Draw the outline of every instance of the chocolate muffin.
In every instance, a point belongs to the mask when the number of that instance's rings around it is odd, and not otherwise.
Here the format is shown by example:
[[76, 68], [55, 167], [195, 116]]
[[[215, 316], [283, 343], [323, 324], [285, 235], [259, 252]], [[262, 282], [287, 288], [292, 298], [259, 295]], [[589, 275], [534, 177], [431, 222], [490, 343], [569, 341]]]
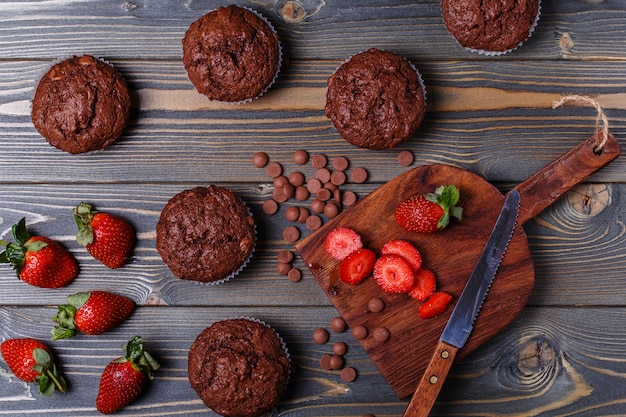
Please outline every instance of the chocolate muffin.
[[409, 139], [415, 132], [423, 120], [425, 109], [425, 90], [418, 72], [405, 58], [392, 52], [372, 48], [354, 56], [338, 68], [328, 81], [325, 110], [327, 115], [343, 138], [355, 146], [370, 149], [389, 149]]
[[252, 254], [255, 242], [255, 228], [254, 221], [246, 205], [231, 191], [211, 184], [208, 188], [200, 187], [180, 192], [169, 200], [162, 212], [156, 227], [156, 247], [162, 258], [174, 275], [182, 279], [208, 283], [220, 283], [234, 276], [245, 266]]
[[275, 409], [287, 386], [289, 375], [290, 361], [285, 347], [278, 335], [267, 325], [251, 319], [240, 318], [219, 321], [207, 328], [196, 338], [189, 351], [188, 364], [188, 376], [192, 387], [207, 406], [222, 416], [231, 417], [254, 417]]
[[442, 15], [447, 29], [461, 45], [473, 51], [491, 54], [506, 53], [516, 48], [529, 38], [533, 30], [539, 15], [540, 0], [504, 0], [493, 2], [486, 2], [479, 0], [442, 0]]
[[129, 120], [131, 101], [127, 86], [121, 75], [110, 65], [89, 55], [71, 57], [52, 66], [41, 79], [32, 102], [32, 122], [41, 135], [53, 146], [64, 151], [74, 154], [103, 149], [111, 145], [123, 132]]
[[281, 49], [278, 37], [273, 29], [266, 21], [253, 11], [233, 5], [222, 7], [208, 13], [190, 25], [182, 41], [183, 51], [183, 61], [190, 80], [197, 90], [212, 100], [228, 102], [242, 102], [259, 96], [271, 85], [278, 74], [281, 60]]

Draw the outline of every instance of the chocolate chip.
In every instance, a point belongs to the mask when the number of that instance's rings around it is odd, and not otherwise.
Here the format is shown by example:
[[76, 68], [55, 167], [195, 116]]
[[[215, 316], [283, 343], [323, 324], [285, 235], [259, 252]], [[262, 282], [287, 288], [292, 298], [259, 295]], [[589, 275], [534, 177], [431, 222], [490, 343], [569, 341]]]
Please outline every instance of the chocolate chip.
[[277, 262], [276, 269], [277, 273], [281, 275], [287, 275], [289, 271], [292, 267], [291, 263], [279, 262], [281, 261]]
[[324, 209], [326, 203], [316, 198], [312, 200], [310, 206], [313, 213], [319, 214], [323, 213]]
[[297, 221], [300, 214], [299, 208], [295, 206], [289, 206], [285, 211], [285, 216], [287, 220], [293, 222]]
[[272, 162], [267, 165], [266, 170], [267, 175], [272, 178], [276, 178], [282, 174], [282, 167], [279, 163], [275, 162]]
[[331, 358], [330, 363], [331, 369], [336, 370], [342, 369], [344, 365], [345, 362], [343, 357], [339, 355], [332, 355]]
[[327, 163], [327, 159], [325, 155], [321, 154], [314, 154], [312, 158], [312, 165], [316, 168], [321, 168], [325, 167]]
[[327, 343], [329, 339], [329, 335], [328, 331], [324, 328], [318, 328], [314, 330], [313, 335], [313, 339], [314, 343], [319, 344], [323, 344]]
[[321, 181], [315, 178], [311, 179], [310, 178], [307, 182], [306, 187], [309, 192], [313, 194], [317, 193], [321, 188], [322, 190], [322, 185]]
[[333, 160], [332, 164], [334, 169], [338, 170], [339, 171], [345, 171], [348, 167], [349, 164], [348, 159], [342, 156], [338, 156], [333, 159]]
[[274, 179], [273, 184], [275, 188], [281, 188], [290, 181], [288, 179], [287, 177], [283, 175], [280, 175]]
[[329, 170], [325, 168], [319, 168], [316, 172], [315, 176], [320, 182], [325, 183], [324, 184], [329, 182], [331, 177], [331, 174]]
[[321, 188], [321, 189], [317, 191], [316, 196], [317, 199], [325, 202], [329, 200], [331, 197], [331, 191], [325, 188]]
[[302, 186], [298, 186], [295, 190], [295, 196], [296, 200], [301, 201], [307, 201], [310, 196], [310, 194], [306, 187]]
[[297, 282], [301, 280], [302, 276], [301, 272], [299, 269], [295, 268], [291, 268], [288, 273], [287, 275], [289, 280], [292, 282]]
[[295, 242], [299, 239], [300, 235], [300, 233], [298, 229], [294, 226], [287, 226], [283, 231], [283, 239], [289, 242]]
[[288, 178], [289, 179], [289, 183], [296, 187], [303, 185], [305, 181], [305, 177], [303, 173], [298, 171], [295, 171], [290, 174]]
[[329, 370], [331, 370], [331, 365], [330, 363], [332, 355], [326, 354], [322, 356], [320, 360], [320, 364], [321, 368], [328, 371]]
[[330, 181], [335, 185], [339, 186], [343, 185], [346, 181], [346, 174], [342, 171], [334, 171], [331, 175]]
[[309, 210], [305, 207], [298, 207], [299, 215], [297, 219], [297, 222], [301, 223], [305, 223], [308, 218], [310, 215], [310, 214]]
[[339, 205], [334, 202], [330, 202], [325, 205], [324, 210], [324, 214], [329, 218], [333, 218], [337, 216], [339, 214], [340, 210]]
[[387, 328], [383, 327], [376, 327], [373, 331], [372, 333], [375, 340], [381, 343], [382, 343], [386, 342], [389, 338], [390, 334]]
[[358, 183], [363, 183], [367, 180], [368, 174], [365, 168], [359, 167], [353, 170], [351, 174], [351, 178], [353, 182]]
[[283, 185], [282, 190], [285, 195], [286, 198], [289, 199], [293, 198], [295, 195], [295, 188], [292, 184], [288, 183], [287, 183]]
[[293, 155], [293, 159], [296, 164], [301, 165], [305, 164], [308, 162], [309, 156], [308, 152], [305, 150], [300, 149], [295, 151]]
[[268, 155], [264, 152], [257, 152], [253, 155], [252, 159], [253, 165], [258, 168], [261, 168], [266, 166], [269, 160], [269, 159]]
[[334, 354], [342, 356], [346, 354], [347, 350], [347, 344], [343, 342], [335, 342], [332, 349]]
[[347, 367], [342, 370], [340, 375], [342, 380], [345, 382], [353, 382], [356, 378], [357, 377], [357, 373], [355, 369], [351, 367]]
[[367, 328], [362, 325], [358, 325], [353, 328], [352, 329], [352, 333], [353, 337], [357, 340], [362, 340], [366, 338], [368, 333]]
[[270, 199], [263, 201], [262, 209], [265, 214], [271, 215], [275, 214], [278, 210], [278, 204], [275, 200], [271, 199]]
[[413, 163], [414, 159], [414, 158], [413, 154], [409, 151], [408, 150], [404, 150], [399, 153], [397, 158], [398, 162], [401, 166], [409, 166]]
[[344, 332], [347, 326], [345, 321], [342, 317], [338, 316], [333, 318], [330, 322], [330, 326], [332, 330], [338, 333]]
[[277, 257], [278, 261], [286, 263], [291, 263], [294, 258], [294, 253], [288, 250], [282, 250], [278, 252]]
[[307, 218], [305, 223], [308, 229], [311, 230], [316, 230], [320, 228], [322, 224], [322, 220], [319, 216], [315, 215], [312, 215]]
[[275, 188], [273, 192], [272, 197], [276, 202], [281, 203], [287, 201], [287, 197], [282, 186], [279, 188]]
[[357, 200], [357, 196], [354, 192], [350, 191], [346, 191], [342, 193], [341, 200], [342, 204], [346, 206], [350, 206], [354, 204]]
[[368, 310], [373, 313], [378, 313], [384, 310], [384, 301], [380, 298], [376, 297], [369, 299], [368, 306]]

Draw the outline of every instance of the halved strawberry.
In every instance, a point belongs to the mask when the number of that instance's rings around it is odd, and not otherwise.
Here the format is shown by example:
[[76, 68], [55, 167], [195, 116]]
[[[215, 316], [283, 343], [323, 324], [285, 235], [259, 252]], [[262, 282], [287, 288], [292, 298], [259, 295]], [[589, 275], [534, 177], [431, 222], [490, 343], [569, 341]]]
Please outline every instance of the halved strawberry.
[[408, 294], [413, 298], [419, 301], [424, 301], [430, 297], [435, 292], [436, 286], [436, 277], [433, 271], [423, 266], [415, 273], [415, 281], [414, 286]]
[[349, 228], [342, 227], [334, 229], [330, 232], [328, 234], [325, 239], [325, 249], [328, 254], [335, 259], [341, 260], [353, 252], [363, 247], [361, 236], [355, 231]]
[[432, 296], [425, 301], [420, 307], [418, 311], [419, 316], [423, 319], [427, 319], [443, 314], [452, 300], [452, 296], [445, 292], [435, 292]]
[[400, 256], [391, 254], [381, 255], [376, 262], [374, 268], [374, 277], [382, 290], [392, 293], [407, 293], [414, 287], [414, 272], [409, 262]]
[[347, 256], [340, 262], [339, 269], [339, 276], [342, 281], [354, 285], [359, 283], [364, 279], [368, 277], [372, 274], [376, 260], [376, 254], [371, 250], [366, 248], [362, 248], [353, 252]]
[[411, 265], [414, 271], [418, 271], [422, 264], [422, 257], [420, 253], [416, 247], [412, 244], [405, 240], [397, 239], [385, 243], [381, 249], [381, 254], [393, 254], [398, 255], [406, 259]]

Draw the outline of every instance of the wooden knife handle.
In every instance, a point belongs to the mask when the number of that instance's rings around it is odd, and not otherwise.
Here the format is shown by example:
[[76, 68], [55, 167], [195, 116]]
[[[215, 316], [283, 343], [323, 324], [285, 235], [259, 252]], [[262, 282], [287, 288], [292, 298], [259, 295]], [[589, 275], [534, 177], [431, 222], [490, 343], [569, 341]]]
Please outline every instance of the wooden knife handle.
[[598, 132], [537, 172], [515, 188], [520, 192], [521, 198], [519, 218], [520, 225], [524, 223], [541, 212], [569, 190], [620, 155], [620, 146], [616, 139], [609, 133], [607, 141], [600, 151], [596, 150], [603, 140], [602, 133]]
[[458, 348], [442, 341], [439, 341], [428, 365], [416, 390], [406, 410], [402, 417], [426, 417], [430, 414], [431, 409], [435, 402], [457, 354]]

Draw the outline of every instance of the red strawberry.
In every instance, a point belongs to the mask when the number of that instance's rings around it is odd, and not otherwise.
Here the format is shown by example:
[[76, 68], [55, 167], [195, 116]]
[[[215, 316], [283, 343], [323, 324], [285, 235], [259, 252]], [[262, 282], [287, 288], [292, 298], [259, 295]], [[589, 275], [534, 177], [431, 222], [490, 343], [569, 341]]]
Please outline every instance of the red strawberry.
[[59, 324], [51, 330], [53, 340], [66, 338], [74, 336], [77, 330], [90, 335], [96, 335], [113, 329], [128, 317], [134, 311], [135, 305], [130, 298], [104, 291], [93, 291], [91, 292], [81, 292], [68, 296], [68, 304], [58, 306], [58, 313], [51, 319]]
[[381, 254], [393, 254], [398, 255], [406, 259], [411, 265], [414, 271], [418, 271], [422, 264], [422, 257], [420, 253], [414, 245], [407, 241], [398, 239], [385, 243], [381, 249]]
[[379, 256], [375, 264], [374, 271], [374, 277], [381, 289], [387, 292], [394, 293], [407, 293], [414, 287], [414, 272], [408, 261], [398, 255], [390, 254]]
[[123, 347], [125, 355], [112, 361], [105, 367], [100, 380], [99, 391], [96, 400], [96, 407], [102, 414], [111, 414], [119, 410], [138, 398], [149, 380], [153, 379], [153, 372], [159, 368], [159, 364], [154, 360], [150, 354], [143, 349], [143, 342], [140, 336], [135, 336]]
[[0, 346], [0, 350], [8, 366], [16, 377], [26, 382], [35, 382], [38, 386], [39, 391], [42, 395], [49, 396], [53, 394], [55, 389], [65, 393], [66, 383], [62, 375], [60, 375], [54, 363], [52, 353], [47, 345], [38, 340], [30, 338], [17, 338], [4, 341]]
[[462, 215], [462, 207], [455, 207], [460, 197], [459, 191], [453, 184], [446, 187], [441, 186], [436, 189], [434, 193], [422, 194], [416, 195], [402, 202], [395, 210], [394, 215], [395, 221], [402, 227], [411, 232], [428, 233], [433, 233], [446, 227], [449, 223], [450, 217], [461, 219]]
[[334, 229], [330, 232], [328, 234], [325, 239], [325, 249], [328, 254], [335, 259], [341, 260], [351, 253], [363, 247], [361, 236], [355, 231], [349, 228], [342, 227]]
[[435, 292], [432, 296], [427, 299], [420, 307], [418, 311], [419, 316], [423, 319], [427, 319], [443, 314], [452, 300], [452, 296], [450, 294], [443, 292]]
[[366, 248], [362, 248], [351, 253], [340, 262], [339, 269], [339, 276], [342, 281], [354, 285], [359, 283], [364, 279], [368, 277], [372, 274], [376, 260], [376, 254], [371, 250]]
[[0, 263], [10, 263], [14, 268], [18, 277], [25, 282], [31, 285], [43, 288], [59, 288], [67, 285], [78, 275], [78, 265], [74, 257], [57, 242], [42, 236], [30, 236], [25, 224], [25, 218], [23, 218], [11, 228], [16, 243], [7, 243], [0, 240], [0, 244], [6, 247], [5, 251], [0, 254]]
[[409, 293], [409, 296], [419, 301], [424, 301], [430, 297], [435, 291], [436, 287], [436, 277], [432, 270], [431, 270], [423, 266], [415, 273], [415, 281], [414, 286]]
[[97, 260], [106, 266], [112, 269], [118, 268], [125, 264], [131, 255], [135, 245], [136, 237], [135, 232], [132, 226], [120, 217], [107, 213], [101, 213], [94, 210], [91, 205], [83, 202], [74, 209], [74, 215], [78, 228], [76, 239], [78, 243], [86, 247], [87, 251]]

